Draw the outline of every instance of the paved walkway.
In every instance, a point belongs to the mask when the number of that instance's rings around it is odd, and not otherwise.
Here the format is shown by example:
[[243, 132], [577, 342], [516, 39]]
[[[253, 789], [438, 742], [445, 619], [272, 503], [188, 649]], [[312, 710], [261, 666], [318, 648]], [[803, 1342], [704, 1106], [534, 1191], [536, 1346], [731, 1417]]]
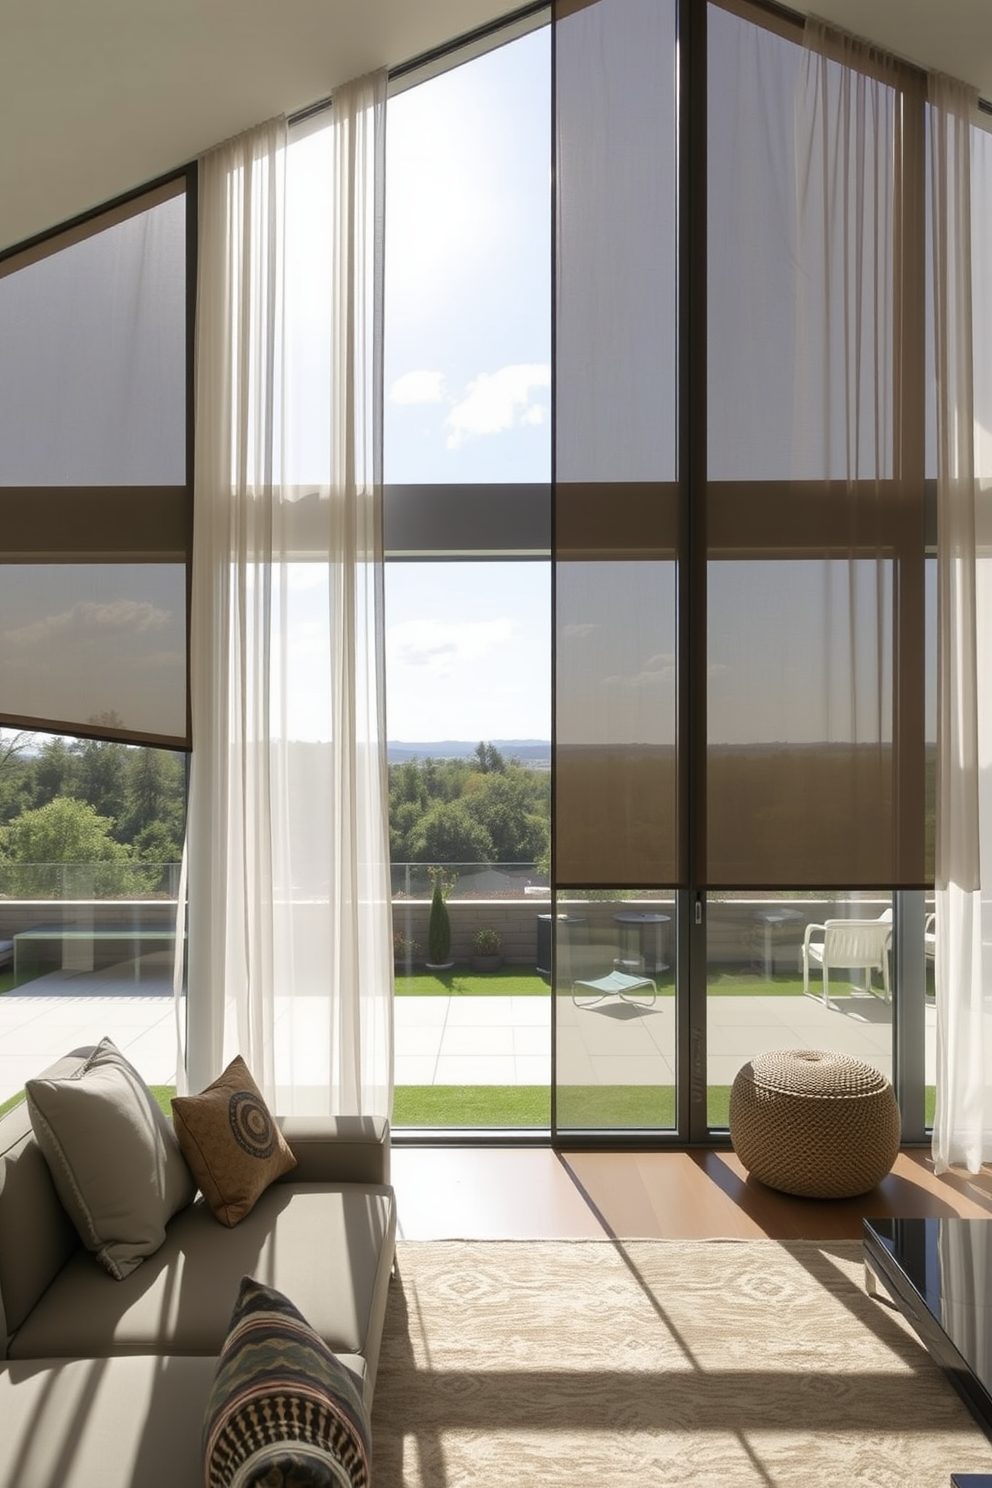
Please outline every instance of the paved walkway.
[[[53, 973], [30, 983], [30, 990], [0, 995], [0, 1103], [23, 1088], [24, 1081], [68, 1050], [110, 1036], [151, 1084], [175, 1084], [176, 1062], [175, 1010], [167, 976], [143, 971], [140, 983], [127, 963], [102, 974]], [[400, 1085], [547, 1085], [551, 1078], [550, 997], [439, 997], [398, 997], [395, 1002], [396, 1083]], [[891, 1008], [876, 996], [855, 994], [835, 999], [829, 1009], [813, 997], [714, 997], [709, 1001], [708, 1080], [712, 1085], [730, 1085], [739, 1066], [755, 1053], [774, 1048], [826, 1048], [865, 1059], [891, 1075]], [[558, 1079], [569, 1084], [672, 1084], [675, 1077], [675, 1003], [668, 996], [647, 1007], [611, 997], [593, 1006], [578, 1007], [566, 995], [559, 999]], [[927, 1006], [927, 1083], [934, 1083], [934, 1011]]]

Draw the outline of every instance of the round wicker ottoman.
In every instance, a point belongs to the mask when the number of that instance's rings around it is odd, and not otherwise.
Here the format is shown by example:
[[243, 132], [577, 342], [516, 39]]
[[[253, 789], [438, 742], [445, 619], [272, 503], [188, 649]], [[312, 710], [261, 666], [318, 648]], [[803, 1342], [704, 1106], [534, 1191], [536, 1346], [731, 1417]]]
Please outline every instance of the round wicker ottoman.
[[732, 1143], [744, 1167], [756, 1178], [776, 1190], [805, 1197], [836, 1198], [857, 1196], [872, 1189], [890, 1170], [898, 1151], [901, 1129], [900, 1112], [889, 1080], [873, 1066], [844, 1055], [810, 1050], [770, 1052], [755, 1058], [738, 1071], [730, 1095], [729, 1124]]

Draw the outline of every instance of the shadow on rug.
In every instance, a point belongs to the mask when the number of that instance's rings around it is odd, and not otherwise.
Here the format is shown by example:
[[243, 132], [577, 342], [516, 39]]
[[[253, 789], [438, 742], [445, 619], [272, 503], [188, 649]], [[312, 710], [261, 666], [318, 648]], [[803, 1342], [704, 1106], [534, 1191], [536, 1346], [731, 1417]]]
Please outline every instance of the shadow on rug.
[[373, 1410], [374, 1488], [515, 1488], [519, 1485], [695, 1484], [819, 1488], [856, 1484], [946, 1488], [952, 1470], [992, 1473], [992, 1446], [913, 1333], [892, 1310], [865, 1296], [860, 1243], [756, 1241], [398, 1242]]

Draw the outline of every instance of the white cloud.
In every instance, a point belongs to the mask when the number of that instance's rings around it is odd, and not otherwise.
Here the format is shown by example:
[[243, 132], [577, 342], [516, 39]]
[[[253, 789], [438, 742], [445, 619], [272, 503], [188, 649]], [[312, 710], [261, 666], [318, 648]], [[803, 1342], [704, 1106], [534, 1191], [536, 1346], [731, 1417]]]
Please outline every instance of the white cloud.
[[387, 633], [388, 664], [409, 668], [423, 668], [434, 677], [445, 678], [453, 675], [459, 667], [481, 661], [513, 637], [515, 633], [514, 622], [507, 617], [485, 621], [448, 623], [435, 620], [410, 620], [391, 626]]
[[436, 371], [422, 370], [415, 370], [398, 377], [392, 384], [389, 396], [392, 403], [399, 406], [407, 406], [438, 403], [444, 401], [445, 387], [444, 374]]
[[563, 627], [561, 633], [562, 640], [577, 640], [585, 638], [599, 629], [598, 624], [587, 622], [568, 623]]
[[515, 364], [500, 368], [494, 373], [482, 373], [469, 384], [466, 396], [451, 409], [445, 424], [451, 431], [447, 439], [448, 449], [456, 449], [473, 437], [506, 431], [516, 426], [539, 424], [545, 420], [545, 406], [532, 398], [537, 390], [549, 388], [551, 379], [550, 367], [544, 364]]
[[602, 680], [604, 686], [618, 687], [628, 690], [640, 690], [646, 687], [652, 687], [673, 680], [675, 674], [674, 667], [670, 665], [654, 668], [649, 666], [633, 674], [615, 674], [604, 676]]
[[123, 600], [113, 603], [79, 602], [67, 610], [6, 633], [6, 641], [29, 645], [43, 643], [57, 636], [76, 641], [86, 636], [141, 632], [164, 627], [171, 623], [173, 617], [170, 613], [147, 602]]

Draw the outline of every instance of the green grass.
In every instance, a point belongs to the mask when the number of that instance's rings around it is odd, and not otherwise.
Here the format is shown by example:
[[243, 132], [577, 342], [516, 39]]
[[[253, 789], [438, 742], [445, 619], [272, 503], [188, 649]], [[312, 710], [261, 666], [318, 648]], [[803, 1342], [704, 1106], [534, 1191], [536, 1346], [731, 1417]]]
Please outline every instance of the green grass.
[[21, 1091], [0, 1104], [0, 1118], [24, 1099], [24, 1091]]
[[[438, 974], [419, 971], [408, 974], [397, 972], [395, 978], [396, 996], [549, 996], [551, 988], [541, 976], [517, 965], [504, 965], [499, 971], [491, 973], [475, 973], [466, 968], [455, 967], [452, 971]], [[722, 972], [708, 977], [707, 994], [713, 996], [798, 996], [802, 994], [802, 979], [794, 974], [776, 974], [767, 980], [761, 973], [747, 972]], [[667, 978], [658, 982], [658, 995], [671, 996], [674, 992], [673, 982]]]
[[[550, 1125], [550, 1091], [544, 1086], [397, 1086], [395, 1093], [393, 1127], [546, 1128]], [[594, 1129], [674, 1128], [674, 1089], [667, 1086], [562, 1086], [559, 1091], [558, 1126]], [[708, 1087], [708, 1123], [713, 1129], [727, 1126], [730, 1086]], [[150, 1087], [163, 1111], [170, 1116], [175, 1086]], [[935, 1088], [926, 1087], [925, 1121], [932, 1127], [935, 1105]], [[0, 1104], [0, 1117], [24, 1099], [23, 1090]]]
[[515, 965], [505, 965], [497, 971], [488, 973], [476, 973], [456, 967], [452, 971], [436, 974], [421, 971], [410, 974], [397, 973], [395, 977], [395, 996], [546, 996], [550, 994], [549, 986], [537, 973]]
[[[159, 1105], [166, 1115], [171, 1115], [171, 1099], [175, 1094], [175, 1086], [157, 1086], [153, 1085], [150, 1088]], [[24, 1091], [21, 1091], [0, 1104], [0, 1117], [24, 1100]]]
[[[550, 1125], [550, 1091], [544, 1086], [397, 1086], [395, 1093], [393, 1127], [546, 1128]], [[641, 1129], [673, 1129], [675, 1122], [675, 1102], [673, 1086], [583, 1086], [571, 1085], [558, 1088], [558, 1118], [559, 1128], [620, 1130]], [[726, 1126], [730, 1087], [710, 1087], [708, 1105], [710, 1126]]]
[[[436, 974], [420, 971], [409, 974], [397, 972], [395, 978], [395, 996], [550, 996], [550, 985], [534, 971], [511, 963], [492, 973], [476, 973], [467, 968], [456, 967], [450, 972]], [[751, 972], [733, 973], [724, 972], [708, 977], [707, 990], [709, 996], [796, 996], [802, 993], [802, 980], [794, 975], [778, 974], [769, 979]], [[0, 971], [0, 995], [21, 988], [34, 977], [23, 973], [15, 987], [13, 970]], [[658, 982], [659, 996], [671, 996], [675, 992], [671, 979]]]
[[15, 983], [14, 972], [12, 968], [8, 968], [0, 972], [0, 995], [12, 991], [19, 990], [32, 981], [44, 974], [44, 968], [31, 969], [33, 968], [21, 968], [20, 975]]
[[396, 1086], [392, 1121], [393, 1127], [548, 1127], [550, 1120], [550, 1091], [545, 1086]]

